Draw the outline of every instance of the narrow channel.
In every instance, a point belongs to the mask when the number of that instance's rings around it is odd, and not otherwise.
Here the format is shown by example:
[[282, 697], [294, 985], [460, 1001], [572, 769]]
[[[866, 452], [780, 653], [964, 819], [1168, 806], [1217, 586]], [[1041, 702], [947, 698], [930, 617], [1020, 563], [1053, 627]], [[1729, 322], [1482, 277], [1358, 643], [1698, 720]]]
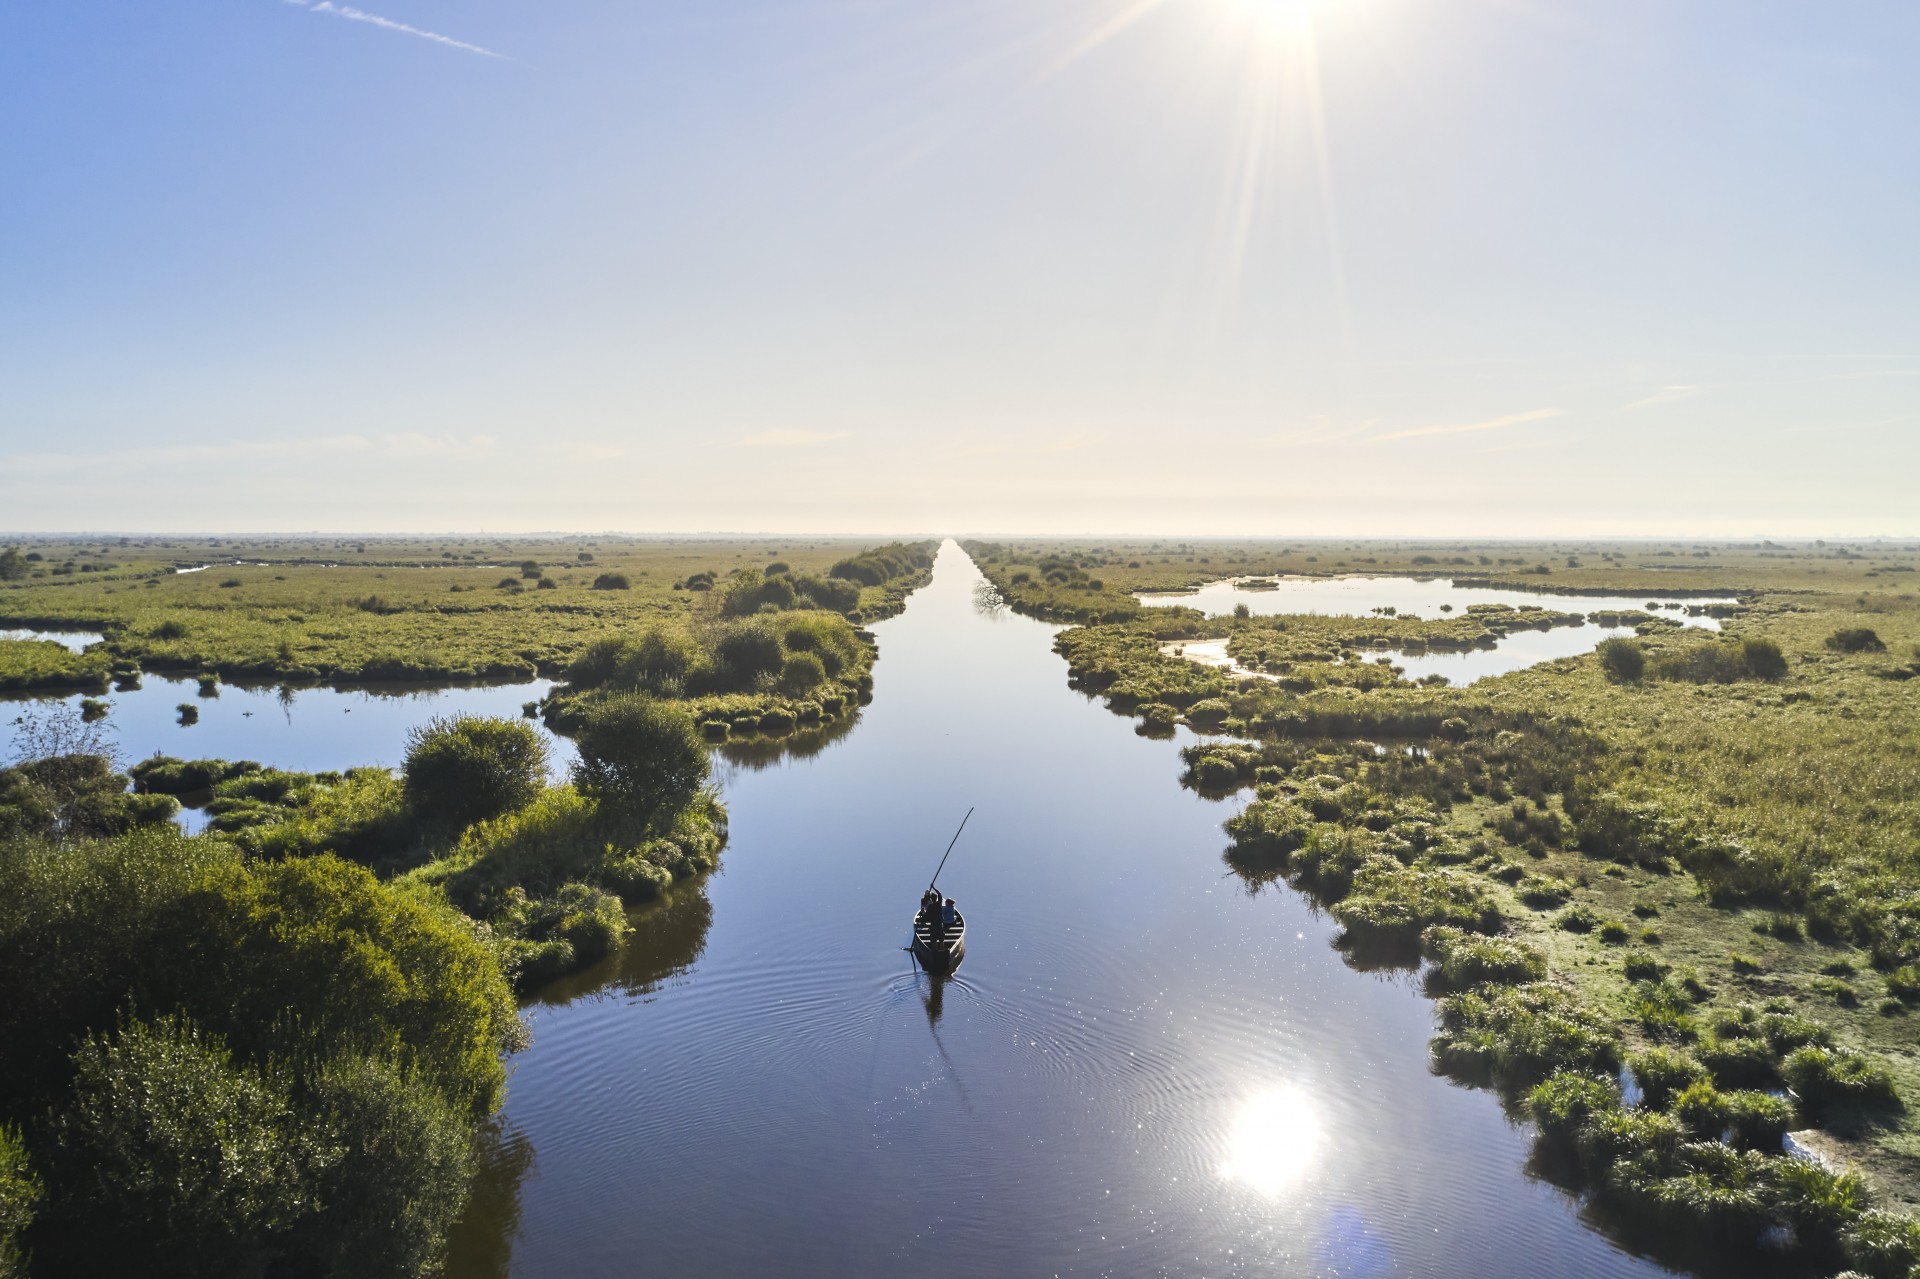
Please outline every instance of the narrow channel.
[[[1154, 742], [1068, 687], [1047, 626], [991, 607], [973, 563], [951, 541], [902, 615], [880, 624], [875, 698], [852, 729], [814, 752], [722, 768], [733, 836], [720, 873], [663, 907], [616, 961], [547, 991], [527, 1009], [536, 1041], [514, 1060], [497, 1173], [456, 1238], [452, 1276], [1008, 1275], [1621, 1276], [1668, 1273], [1582, 1225], [1577, 1203], [1526, 1171], [1530, 1140], [1489, 1094], [1454, 1087], [1426, 1070], [1432, 1009], [1409, 975], [1356, 973], [1330, 944], [1335, 927], [1284, 887], [1253, 894], [1223, 866], [1221, 822], [1233, 809], [1181, 789], [1176, 742]], [[903, 953], [909, 913], [950, 833], [969, 805], [978, 809], [941, 882], [969, 915], [968, 959], [939, 990]]]

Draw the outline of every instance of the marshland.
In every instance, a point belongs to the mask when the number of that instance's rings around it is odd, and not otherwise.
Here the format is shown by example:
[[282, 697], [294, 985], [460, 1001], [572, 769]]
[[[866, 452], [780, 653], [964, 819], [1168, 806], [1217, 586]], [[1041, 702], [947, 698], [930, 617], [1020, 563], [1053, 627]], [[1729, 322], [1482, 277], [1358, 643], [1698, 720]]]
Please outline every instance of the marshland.
[[[1920, 8], [1895, 0], [1829, 6], [1531, 0], [1033, 0], [684, 4], [264, 0], [247, 4], [11, 5], [0, 48], [0, 718], [0, 1279], [624, 1279], [628, 1276], [1920, 1279], [1920, 237]], [[965, 917], [965, 963], [930, 972], [912, 923], [943, 897]]]
[[[16, 766], [0, 778], [10, 874], [26, 888], [8, 913], [7, 953], [39, 994], [13, 1014], [9, 1129], [23, 1248], [84, 1268], [136, 1250], [174, 1267], [218, 1236], [236, 1264], [614, 1274], [637, 1247], [668, 1269], [746, 1270], [780, 1246], [858, 1273], [964, 1251], [1104, 1271], [1143, 1246], [1197, 1274], [1359, 1254], [1443, 1271], [1633, 1273], [1895, 1274], [1916, 1245], [1911, 1013], [1920, 997], [1901, 884], [1911, 883], [1916, 618], [1905, 547], [1757, 572], [1755, 552], [1717, 544], [1696, 589], [1713, 612], [1639, 608], [1592, 649], [1458, 687], [1416, 680], [1375, 657], [1560, 621], [1558, 610], [1265, 614], [1147, 606], [1119, 621], [1062, 627], [1019, 590], [1062, 566], [1144, 590], [1136, 549], [1061, 542], [902, 550], [887, 612], [864, 630], [777, 587], [769, 566], [584, 636], [537, 697], [517, 688], [300, 689], [254, 759], [227, 749], [220, 718], [187, 727], [125, 706], [149, 690], [17, 695]], [[898, 948], [919, 844], [938, 846], [946, 796], [986, 800], [947, 883], [968, 905], [974, 958], [955, 980], [928, 985]], [[288, 987], [281, 972], [347, 952], [404, 972], [450, 946], [403, 1006], [329, 978]], [[244, 1137], [263, 1159], [246, 1216], [217, 1183], [154, 1190], [153, 1160], [189, 1167]], [[125, 1087], [157, 1088], [253, 1127], [170, 1138], [107, 1101]], [[698, 1192], [644, 1225], [611, 1209], [622, 1185], [754, 1185], [751, 1229]], [[1425, 572], [1427, 551], [1363, 543], [1309, 578]], [[1224, 582], [1287, 563], [1277, 547], [1201, 547]], [[1530, 1254], [1497, 1263], [1477, 1254], [1485, 1230], [1526, 1234]], [[274, 755], [319, 731], [361, 765]], [[1253, 670], [1202, 666], [1178, 650], [1215, 636]], [[359, 1134], [398, 1122], [441, 1134], [405, 1151]], [[459, 1069], [422, 1064], [456, 1020], [469, 1047]], [[234, 894], [278, 930], [252, 939], [223, 922]], [[214, 662], [196, 700], [217, 718], [235, 693]], [[1583, 544], [1558, 558], [1651, 557], [1645, 547]], [[934, 1142], [972, 1153], [932, 1172], [916, 1154]], [[350, 1182], [359, 1214], [312, 1207]], [[102, 1231], [86, 1205], [110, 1200], [124, 1226]]]

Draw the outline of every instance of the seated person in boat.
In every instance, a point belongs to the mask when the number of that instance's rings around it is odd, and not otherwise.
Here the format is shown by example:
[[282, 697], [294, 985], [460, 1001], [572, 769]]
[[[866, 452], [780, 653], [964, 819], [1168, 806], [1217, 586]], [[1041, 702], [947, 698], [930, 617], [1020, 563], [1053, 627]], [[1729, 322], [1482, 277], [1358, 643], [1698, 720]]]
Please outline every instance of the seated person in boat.
[[940, 918], [940, 925], [942, 934], [957, 927], [960, 921], [960, 917], [955, 900], [947, 897]]

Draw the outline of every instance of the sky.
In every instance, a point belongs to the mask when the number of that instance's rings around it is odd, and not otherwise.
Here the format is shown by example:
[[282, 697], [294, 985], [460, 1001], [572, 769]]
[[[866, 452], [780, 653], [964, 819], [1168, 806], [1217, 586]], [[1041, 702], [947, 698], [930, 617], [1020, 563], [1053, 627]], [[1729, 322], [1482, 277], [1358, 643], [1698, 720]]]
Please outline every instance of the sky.
[[194, 532], [549, 530], [1412, 536], [1914, 536], [1920, 518], [1920, 4], [1683, 0], [363, 0], [20, 0], [0, 13], [0, 529]]

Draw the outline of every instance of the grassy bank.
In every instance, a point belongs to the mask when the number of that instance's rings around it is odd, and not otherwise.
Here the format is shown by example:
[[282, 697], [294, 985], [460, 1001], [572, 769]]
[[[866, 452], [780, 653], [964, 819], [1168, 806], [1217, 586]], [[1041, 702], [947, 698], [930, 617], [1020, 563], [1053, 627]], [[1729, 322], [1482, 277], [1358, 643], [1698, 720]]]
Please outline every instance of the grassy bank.
[[[1462, 689], [1410, 685], [1393, 670], [1394, 654], [1476, 642], [1475, 629], [1558, 623], [1523, 611], [1447, 618], [1201, 618], [1190, 611], [1149, 608], [1058, 636], [1072, 680], [1155, 734], [1183, 723], [1208, 736], [1187, 752], [1186, 784], [1217, 795], [1252, 786], [1256, 799], [1230, 823], [1229, 865], [1255, 883], [1283, 879], [1328, 906], [1357, 965], [1425, 965], [1441, 1008], [1435, 1065], [1466, 1082], [1494, 1087], [1542, 1133], [1541, 1168], [1585, 1191], [1618, 1227], [1679, 1265], [1707, 1265], [1710, 1251], [1739, 1256], [1765, 1234], [1811, 1272], [1905, 1276], [1920, 1259], [1920, 1064], [1912, 1023], [1920, 998], [1920, 624], [1912, 548], [1674, 548], [1696, 593], [1739, 596], [1722, 634], [1682, 629], [1660, 614], [1621, 619], [1639, 633], [1601, 653], [1550, 662]], [[1566, 548], [1543, 580], [1613, 593], [1676, 593], [1645, 548]], [[1411, 548], [1279, 555], [1248, 548], [1214, 554], [1206, 573], [1435, 571]], [[1013, 582], [1070, 548], [1004, 549], [982, 566], [1007, 597], [1055, 618], [1064, 583]], [[1197, 572], [1182, 555], [1128, 569], [1122, 546], [1080, 569], [1109, 597]], [[1274, 678], [1243, 678], [1185, 660], [1180, 644], [1221, 639], [1240, 662]], [[1546, 561], [1545, 549], [1462, 548], [1465, 559]], [[1826, 1160], [1820, 1166], [1781, 1154], [1786, 1131]]]
[[[432, 723], [411, 738], [404, 769], [304, 775], [230, 761], [148, 759], [124, 777], [67, 731], [57, 753], [0, 772], [0, 869], [11, 888], [0, 908], [0, 958], [17, 985], [0, 1016], [0, 1259], [9, 1274], [153, 1273], [404, 1274], [432, 1272], [483, 1159], [506, 1076], [501, 1055], [526, 1041], [511, 998], [619, 951], [635, 908], [714, 868], [726, 836], [725, 812], [708, 783], [708, 746], [682, 706], [631, 692], [606, 695], [580, 714], [578, 762], [567, 785], [548, 785], [545, 740], [524, 721], [464, 717]], [[180, 795], [208, 798], [209, 831], [190, 839], [170, 823]]]
[[93, 630], [107, 636], [104, 645], [82, 658], [56, 656], [43, 645], [0, 641], [0, 689], [104, 684], [111, 668], [218, 672], [223, 678], [304, 681], [509, 679], [561, 672], [594, 642], [663, 621], [685, 623], [758, 608], [825, 610], [857, 624], [894, 613], [930, 570], [933, 543], [886, 547], [844, 541], [600, 539], [369, 539], [354, 541], [116, 540], [107, 546], [69, 540], [22, 543], [26, 575], [0, 583], [0, 626]]

